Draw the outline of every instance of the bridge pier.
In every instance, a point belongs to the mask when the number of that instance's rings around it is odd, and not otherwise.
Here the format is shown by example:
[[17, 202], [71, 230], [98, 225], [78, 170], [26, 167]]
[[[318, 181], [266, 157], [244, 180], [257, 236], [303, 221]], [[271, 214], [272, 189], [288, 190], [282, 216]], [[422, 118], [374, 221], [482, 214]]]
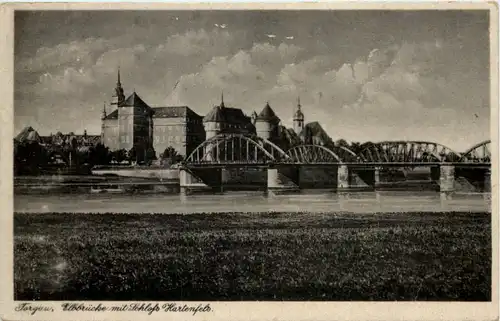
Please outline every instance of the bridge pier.
[[349, 187], [351, 188], [372, 189], [378, 187], [380, 184], [380, 170], [379, 166], [374, 168], [360, 169], [354, 169], [350, 171], [349, 179], [350, 181]]
[[295, 166], [272, 166], [267, 169], [267, 186], [268, 192], [275, 193], [297, 191], [299, 190], [299, 168]]
[[445, 193], [449, 193], [454, 191], [455, 189], [455, 167], [452, 165], [440, 165], [439, 169], [440, 171], [439, 184], [440, 188], [440, 192]]
[[491, 182], [491, 169], [487, 169], [485, 172], [484, 179], [484, 192], [491, 193], [492, 189]]
[[337, 169], [337, 190], [349, 189], [349, 170], [347, 166], [345, 165], [339, 165]]
[[431, 165], [430, 170], [431, 181], [438, 182], [439, 182], [440, 178], [440, 167], [438, 166], [432, 166]]
[[379, 186], [380, 184], [380, 173], [381, 169], [380, 167], [376, 167], [374, 170], [374, 186], [375, 188]]
[[200, 169], [188, 168], [179, 168], [179, 173], [180, 187], [181, 193], [186, 194], [190, 192], [207, 191], [214, 191], [221, 190], [222, 186], [222, 173], [221, 169], [215, 168]]

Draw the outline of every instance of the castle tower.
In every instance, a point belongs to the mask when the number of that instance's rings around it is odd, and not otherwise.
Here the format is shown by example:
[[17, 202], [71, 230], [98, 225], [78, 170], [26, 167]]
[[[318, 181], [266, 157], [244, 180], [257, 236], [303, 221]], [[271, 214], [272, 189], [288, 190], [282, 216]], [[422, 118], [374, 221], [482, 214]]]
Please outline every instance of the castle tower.
[[294, 114], [293, 119], [293, 128], [296, 134], [300, 136], [300, 134], [304, 128], [304, 115], [302, 111], [301, 110], [300, 97], [298, 97], [297, 104]]
[[265, 139], [271, 139], [276, 138], [280, 120], [270, 106], [268, 102], [265, 106], [261, 112], [256, 118], [255, 124], [257, 136], [261, 137]]
[[206, 139], [211, 139], [209, 138], [216, 136], [224, 130], [225, 121], [224, 123], [224, 111], [223, 111], [225, 107], [223, 97], [223, 92], [221, 95], [221, 102], [219, 106], [214, 106], [212, 110], [203, 118], [203, 124], [205, 129], [206, 135]]
[[115, 94], [113, 95], [111, 104], [116, 106], [119, 107], [125, 100], [124, 90], [123, 90], [120, 79], [120, 70], [118, 67], [117, 80], [117, 81], [115, 89]]

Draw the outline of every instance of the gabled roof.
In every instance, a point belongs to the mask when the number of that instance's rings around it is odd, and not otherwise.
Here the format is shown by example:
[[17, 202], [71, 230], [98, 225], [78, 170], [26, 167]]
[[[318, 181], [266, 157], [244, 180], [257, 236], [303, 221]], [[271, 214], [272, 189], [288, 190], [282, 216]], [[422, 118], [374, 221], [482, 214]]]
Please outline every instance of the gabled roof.
[[122, 107], [138, 107], [146, 109], [152, 108], [144, 102], [135, 91], [119, 106]]
[[42, 136], [41, 139], [44, 144], [50, 144], [61, 145], [70, 144], [73, 139], [75, 139], [77, 146], [94, 146], [101, 142], [101, 135], [85, 135], [63, 134], [57, 133], [56, 135], [48, 136]]
[[283, 126], [280, 126], [280, 132], [279, 130], [280, 138], [281, 139], [286, 141], [291, 145], [298, 145], [302, 142], [298, 134], [291, 128], [287, 128]]
[[31, 126], [27, 126], [13, 139], [19, 142], [27, 142], [25, 141], [32, 142], [42, 142], [42, 140], [40, 136], [37, 131], [34, 130]]
[[221, 110], [222, 108], [219, 106], [215, 106], [209, 113], [204, 116], [203, 121], [204, 122], [206, 123], [211, 122], [225, 122], [225, 118]]
[[203, 119], [204, 122], [221, 122], [235, 124], [242, 124], [242, 125], [246, 124], [251, 123], [250, 117], [246, 116], [241, 109], [237, 108], [226, 107], [220, 106], [215, 106]]
[[329, 145], [333, 143], [331, 138], [317, 121], [306, 124], [303, 129], [299, 135], [305, 143], [312, 144], [318, 144]]
[[187, 106], [167, 106], [165, 107], [156, 107], [152, 108], [153, 112], [153, 118], [174, 118], [178, 117], [185, 118], [183, 117], [201, 118], [201, 116], [199, 115]]
[[[152, 108], [148, 106], [153, 113], [153, 118], [175, 118], [179, 117], [182, 118], [186, 117], [197, 118], [203, 118], [187, 106], [177, 106], [155, 107]], [[118, 119], [118, 108], [113, 111], [104, 118], [105, 120]], [[119, 107], [125, 106], [124, 104]]]
[[107, 115], [104, 119], [107, 120], [114, 119], [118, 119], [118, 109], [115, 109], [114, 111]]
[[267, 102], [265, 106], [263, 109], [257, 117], [257, 121], [275, 122], [280, 120], [268, 103]]

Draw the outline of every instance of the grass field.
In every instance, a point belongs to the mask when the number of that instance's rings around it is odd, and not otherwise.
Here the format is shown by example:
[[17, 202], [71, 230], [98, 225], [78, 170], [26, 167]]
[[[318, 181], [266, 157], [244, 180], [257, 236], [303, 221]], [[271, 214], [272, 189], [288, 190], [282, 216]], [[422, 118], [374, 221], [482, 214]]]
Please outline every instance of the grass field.
[[491, 295], [491, 213], [424, 213], [366, 214], [328, 213], [320, 214], [298, 213], [167, 215], [18, 214], [14, 215], [15, 233], [15, 300], [320, 300], [461, 300], [488, 301]]

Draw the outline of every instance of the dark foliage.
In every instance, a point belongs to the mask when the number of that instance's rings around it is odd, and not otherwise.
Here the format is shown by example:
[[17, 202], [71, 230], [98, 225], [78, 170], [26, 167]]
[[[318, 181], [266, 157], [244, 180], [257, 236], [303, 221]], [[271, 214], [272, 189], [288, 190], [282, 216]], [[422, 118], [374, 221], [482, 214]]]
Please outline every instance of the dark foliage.
[[109, 150], [109, 148], [104, 146], [104, 145], [100, 143], [90, 148], [89, 159], [89, 163], [93, 165], [106, 165], [110, 163], [112, 159], [112, 154]]
[[125, 149], [121, 149], [119, 150], [114, 151], [110, 154], [112, 154], [112, 159], [114, 162], [121, 163], [126, 160], [127, 160], [128, 154], [127, 156], [127, 152]]
[[132, 162], [136, 162], [138, 157], [137, 149], [134, 145], [127, 153], [126, 159], [131, 163]]
[[48, 151], [42, 146], [37, 142], [28, 141], [24, 142], [14, 142], [14, 166], [16, 174], [35, 174], [39, 172], [41, 168], [45, 166], [49, 163], [50, 159], [50, 155]]
[[147, 149], [146, 154], [146, 158], [148, 162], [152, 161], [153, 160], [157, 160], [156, 152], [152, 146], [151, 146]]

